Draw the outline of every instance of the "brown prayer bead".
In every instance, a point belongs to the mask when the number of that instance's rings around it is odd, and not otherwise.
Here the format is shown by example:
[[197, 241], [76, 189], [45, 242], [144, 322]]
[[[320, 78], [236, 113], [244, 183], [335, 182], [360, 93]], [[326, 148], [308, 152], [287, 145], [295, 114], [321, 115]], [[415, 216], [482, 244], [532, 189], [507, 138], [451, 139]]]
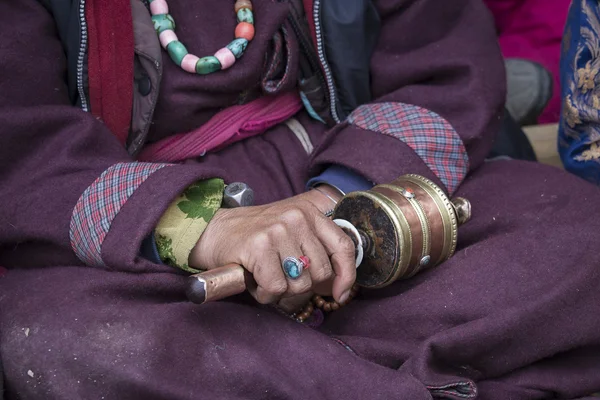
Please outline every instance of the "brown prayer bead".
[[237, 0], [234, 7], [235, 7], [235, 13], [237, 14], [238, 11], [243, 8], [247, 8], [251, 10], [252, 10], [252, 4], [250, 0]]
[[306, 312], [301, 312], [303, 313], [298, 314], [297, 318], [301, 320], [302, 321], [306, 320], [306, 319], [311, 315]]

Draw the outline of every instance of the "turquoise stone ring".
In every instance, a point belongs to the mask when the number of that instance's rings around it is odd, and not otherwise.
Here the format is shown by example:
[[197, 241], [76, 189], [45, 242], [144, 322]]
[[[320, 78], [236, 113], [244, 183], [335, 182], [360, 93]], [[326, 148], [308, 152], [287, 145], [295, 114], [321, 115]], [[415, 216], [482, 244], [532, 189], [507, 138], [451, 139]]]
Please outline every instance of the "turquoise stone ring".
[[302, 261], [295, 257], [286, 257], [282, 263], [282, 267], [284, 272], [287, 277], [293, 280], [298, 279], [301, 275], [304, 269], [305, 265]]

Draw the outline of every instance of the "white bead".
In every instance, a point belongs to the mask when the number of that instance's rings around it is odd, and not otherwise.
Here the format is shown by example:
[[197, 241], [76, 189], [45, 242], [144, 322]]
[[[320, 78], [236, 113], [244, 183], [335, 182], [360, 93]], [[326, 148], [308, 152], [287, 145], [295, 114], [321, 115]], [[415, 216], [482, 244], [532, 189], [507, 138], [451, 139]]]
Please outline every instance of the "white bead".
[[173, 30], [166, 30], [162, 32], [161, 32], [159, 36], [159, 38], [161, 45], [165, 50], [169, 44], [173, 41], [179, 40], [177, 36]]

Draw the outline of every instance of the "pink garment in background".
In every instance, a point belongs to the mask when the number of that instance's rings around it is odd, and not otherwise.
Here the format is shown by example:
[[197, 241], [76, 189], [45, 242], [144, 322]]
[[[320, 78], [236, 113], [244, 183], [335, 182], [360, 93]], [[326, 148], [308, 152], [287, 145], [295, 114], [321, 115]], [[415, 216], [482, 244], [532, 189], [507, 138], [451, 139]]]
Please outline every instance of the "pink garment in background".
[[552, 98], [539, 119], [539, 123], [554, 123], [559, 121], [561, 105], [560, 94], [559, 69], [562, 36], [571, 0], [484, 0], [494, 15], [498, 32], [500, 45], [505, 58], [519, 58], [529, 60], [541, 64], [552, 74], [554, 86]]

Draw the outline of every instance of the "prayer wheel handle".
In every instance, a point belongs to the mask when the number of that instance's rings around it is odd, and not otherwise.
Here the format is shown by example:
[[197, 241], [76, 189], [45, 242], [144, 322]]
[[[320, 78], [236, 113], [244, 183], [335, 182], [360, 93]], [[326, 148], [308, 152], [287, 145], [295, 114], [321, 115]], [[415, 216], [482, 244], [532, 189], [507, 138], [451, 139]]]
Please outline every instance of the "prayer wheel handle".
[[225, 298], [243, 293], [247, 290], [250, 273], [238, 264], [229, 264], [224, 266], [189, 276], [187, 281], [186, 294], [187, 298], [193, 303], [200, 304], [207, 302], [217, 301]]

